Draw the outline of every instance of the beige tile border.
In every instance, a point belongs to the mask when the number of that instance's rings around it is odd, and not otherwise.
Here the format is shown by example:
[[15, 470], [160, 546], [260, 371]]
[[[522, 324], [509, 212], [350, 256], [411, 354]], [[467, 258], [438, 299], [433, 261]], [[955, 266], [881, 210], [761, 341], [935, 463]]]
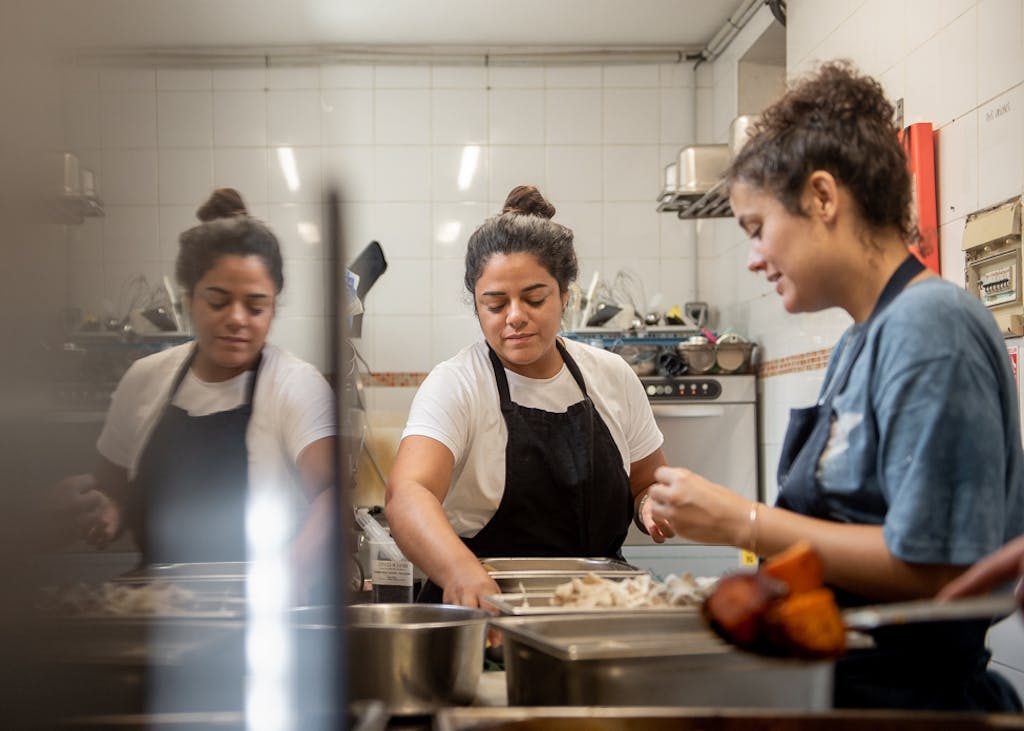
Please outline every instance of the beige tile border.
[[[762, 379], [790, 374], [824, 369], [828, 365], [831, 349], [825, 349], [762, 362], [757, 367], [757, 376]], [[403, 372], [377, 372], [379, 373], [361, 374], [365, 386], [376, 387], [418, 387], [426, 377], [427, 373]]]
[[796, 373], [824, 369], [828, 364], [832, 349], [823, 349], [772, 360], [765, 361], [758, 366], [758, 375], [761, 379]]
[[379, 373], [361, 374], [365, 386], [378, 387], [418, 387], [426, 377], [427, 373], [419, 373], [389, 372]]

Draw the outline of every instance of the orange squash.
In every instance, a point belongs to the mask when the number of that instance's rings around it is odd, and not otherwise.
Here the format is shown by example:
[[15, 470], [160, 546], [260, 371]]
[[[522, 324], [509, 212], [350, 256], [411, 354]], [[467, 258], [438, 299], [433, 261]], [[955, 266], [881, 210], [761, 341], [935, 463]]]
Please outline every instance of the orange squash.
[[834, 657], [845, 652], [846, 630], [832, 592], [824, 587], [794, 595], [774, 603], [766, 613], [764, 623], [766, 638], [773, 645], [794, 656], [808, 658]]
[[807, 541], [799, 541], [780, 553], [766, 560], [759, 570], [764, 573], [785, 583], [789, 587], [790, 595], [796, 595], [822, 588], [824, 584], [824, 568], [820, 557], [813, 547]]

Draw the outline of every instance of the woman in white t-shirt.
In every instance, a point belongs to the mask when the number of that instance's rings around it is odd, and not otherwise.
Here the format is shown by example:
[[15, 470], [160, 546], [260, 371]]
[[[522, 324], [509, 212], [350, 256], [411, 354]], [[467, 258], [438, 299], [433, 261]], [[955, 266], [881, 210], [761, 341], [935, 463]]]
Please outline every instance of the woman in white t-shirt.
[[[239, 561], [247, 559], [250, 540], [272, 541], [277, 534], [287, 540], [300, 584], [310, 581], [327, 546], [335, 425], [332, 390], [315, 368], [265, 341], [283, 284], [283, 263], [277, 238], [264, 224], [242, 213], [205, 222], [181, 234], [176, 274], [186, 296], [196, 340], [135, 361], [119, 383], [97, 445], [100, 456], [94, 473], [65, 479], [83, 509], [80, 524], [87, 541], [102, 547], [129, 528], [146, 562]], [[257, 536], [246, 534], [246, 505], [282, 522]]]
[[501, 215], [488, 219], [468, 240], [464, 286], [472, 294], [484, 339], [434, 368], [418, 391], [387, 483], [386, 516], [396, 541], [405, 553], [429, 578], [419, 600], [479, 606], [482, 598], [499, 591], [478, 558], [501, 556], [618, 556], [635, 509], [638, 523], [658, 541], [664, 540], [643, 499], [658, 467], [665, 464], [660, 433], [640, 381], [619, 355], [557, 337], [570, 286], [578, 271], [571, 230], [550, 220], [555, 210], [531, 185], [512, 190]]

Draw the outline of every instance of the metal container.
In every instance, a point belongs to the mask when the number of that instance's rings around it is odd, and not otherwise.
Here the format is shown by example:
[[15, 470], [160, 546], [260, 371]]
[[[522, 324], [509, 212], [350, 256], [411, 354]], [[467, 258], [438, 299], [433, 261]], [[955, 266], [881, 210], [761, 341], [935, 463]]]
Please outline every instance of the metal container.
[[[245, 657], [244, 622], [228, 620], [217, 621], [177, 618], [143, 619], [106, 618], [86, 619], [55, 617], [37, 626], [42, 666], [62, 710], [71, 715], [81, 714], [195, 712], [243, 708]], [[161, 690], [157, 695], [148, 691], [155, 687]]]
[[692, 606], [669, 607], [664, 605], [652, 607], [584, 607], [559, 605], [554, 603], [554, 592], [521, 592], [519, 593], [504, 593], [487, 597], [486, 601], [497, 609], [501, 614], [517, 616], [563, 614], [616, 614], [642, 612], [661, 612], [672, 611], [683, 613], [696, 614], [699, 610]]
[[991, 731], [997, 729], [1023, 729], [1024, 721], [1020, 714], [972, 714], [926, 711], [842, 710], [825, 713], [763, 709], [707, 708], [681, 712], [679, 708], [640, 706], [628, 708], [563, 707], [529, 708], [457, 708], [440, 710], [435, 716], [434, 729], [438, 731], [706, 731], [828, 731], [874, 731], [897, 728], [903, 731]]
[[589, 573], [610, 579], [638, 576], [648, 573], [625, 562], [610, 558], [544, 557], [504, 558], [485, 558], [481, 560], [502, 593], [527, 592], [551, 592], [561, 584]]
[[199, 600], [208, 604], [219, 599], [229, 601], [243, 601], [245, 597], [245, 587], [247, 564], [243, 562], [212, 562], [202, 563], [153, 564], [124, 574], [111, 580], [115, 584], [137, 587], [156, 582], [166, 582], [193, 593]]
[[575, 572], [584, 573], [592, 571], [597, 572], [617, 572], [634, 573], [638, 570], [629, 563], [613, 558], [557, 557], [499, 557], [497, 558], [482, 558], [481, 562], [489, 572], [511, 572], [544, 571], [567, 573]]
[[719, 182], [728, 166], [730, 158], [729, 146], [725, 144], [715, 144], [711, 145], [695, 145], [686, 147], [680, 150], [677, 163], [677, 183], [676, 192], [681, 194], [706, 193]]
[[687, 370], [692, 374], [705, 374], [714, 367], [716, 360], [714, 344], [713, 346], [705, 336], [693, 336], [677, 345], [677, 352], [684, 360], [687, 366]]
[[[349, 661], [349, 700], [380, 700], [387, 706], [389, 712], [397, 715], [426, 714], [445, 706], [468, 704], [474, 699], [484, 662], [483, 656], [488, 613], [482, 610], [452, 605], [404, 604], [359, 604], [346, 609], [346, 645]], [[293, 617], [302, 653], [304, 647], [328, 645], [335, 630], [335, 610], [327, 606], [295, 610]]]
[[698, 613], [650, 612], [532, 617], [505, 617], [492, 620], [492, 624], [504, 632], [507, 689], [510, 705], [542, 706], [557, 705], [606, 706], [654, 705], [667, 706], [788, 708], [820, 711], [831, 707], [833, 662], [824, 661], [811, 662], [758, 656], [729, 646], [707, 629]]
[[228, 579], [243, 580], [247, 572], [248, 563], [244, 562], [195, 562], [191, 563], [166, 563], [150, 564], [122, 576], [117, 580], [133, 580], [137, 579], [173, 581], [179, 579], [209, 579], [224, 580]]
[[730, 157], [734, 159], [740, 150], [750, 138], [751, 127], [757, 121], [757, 115], [742, 115], [735, 118], [730, 124], [730, 129], [729, 134], [730, 140], [729, 145]]
[[750, 370], [754, 344], [740, 339], [735, 336], [726, 335], [719, 339], [715, 346], [715, 361], [718, 368], [721, 372], [728, 373], [746, 372]]

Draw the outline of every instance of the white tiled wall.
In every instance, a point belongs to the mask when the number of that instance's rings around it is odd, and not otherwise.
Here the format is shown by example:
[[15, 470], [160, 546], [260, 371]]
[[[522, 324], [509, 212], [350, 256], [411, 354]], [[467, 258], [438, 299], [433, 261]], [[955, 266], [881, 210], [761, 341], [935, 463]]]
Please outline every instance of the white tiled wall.
[[[364, 65], [271, 68], [137, 68], [75, 69], [67, 74], [65, 125], [67, 142], [97, 174], [107, 216], [81, 226], [69, 302], [97, 314], [123, 311], [133, 302], [125, 283], [141, 272], [151, 283], [172, 272], [178, 233], [194, 223], [193, 212], [215, 185], [239, 188], [254, 214], [268, 221], [281, 238], [286, 260], [286, 287], [271, 338], [321, 367], [326, 367], [324, 293], [326, 287], [323, 212], [326, 185], [341, 180], [346, 203], [342, 216], [351, 258], [373, 239], [380, 241], [391, 266], [368, 295], [360, 349], [375, 372], [422, 372], [478, 337], [477, 326], [462, 292], [462, 258], [467, 237], [521, 183], [536, 183], [560, 211], [555, 219], [575, 229], [584, 285], [597, 270], [610, 280], [622, 266], [641, 274], [648, 294], [663, 293], [666, 306], [695, 298], [694, 225], [668, 221], [653, 210], [665, 163], [683, 145], [694, 141], [694, 76], [691, 64], [488, 67], [481, 65]], [[465, 160], [477, 161], [461, 178]]]
[[[1024, 191], [1024, 0], [792, 0], [787, 11], [787, 74], [791, 77], [809, 69], [822, 60], [845, 57], [881, 80], [891, 99], [904, 98], [905, 122], [930, 121], [937, 132], [936, 155], [940, 253], [944, 277], [963, 284], [963, 257], [959, 246], [966, 214]], [[795, 316], [785, 313], [771, 289], [744, 269], [748, 246], [733, 219], [700, 222], [698, 254], [700, 297], [716, 305], [721, 322], [745, 328], [761, 342], [764, 360], [830, 348], [850, 320], [843, 312], [833, 311]], [[724, 143], [736, 103], [734, 88], [738, 60], [772, 20], [764, 7], [710, 69], [698, 69], [698, 131], [701, 141]], [[788, 408], [812, 403], [823, 373], [811, 372], [765, 379], [762, 383], [762, 475], [767, 493], [774, 494], [776, 458], [783, 437], [777, 425], [784, 422]]]

